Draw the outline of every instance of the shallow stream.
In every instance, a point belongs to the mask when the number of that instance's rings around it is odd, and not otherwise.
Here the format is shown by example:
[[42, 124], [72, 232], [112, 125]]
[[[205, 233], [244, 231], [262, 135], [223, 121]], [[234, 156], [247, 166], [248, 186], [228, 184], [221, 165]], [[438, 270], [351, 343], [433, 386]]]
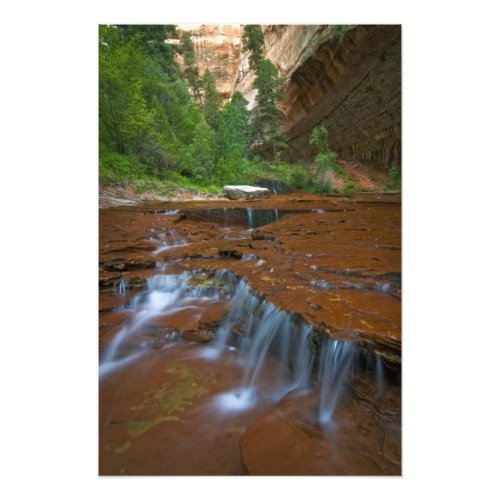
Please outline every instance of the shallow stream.
[[[390, 329], [398, 330], [393, 309], [400, 306], [400, 276], [395, 265], [377, 264], [372, 254], [393, 256], [398, 250], [398, 219], [389, 222], [386, 198], [370, 201], [360, 196], [359, 202], [338, 199], [326, 207], [324, 199], [300, 201], [300, 207], [277, 203], [276, 207], [180, 206], [109, 209], [101, 211], [100, 297], [100, 473], [105, 475], [250, 474], [400, 474], [400, 362], [398, 344]], [[362, 230], [377, 230], [369, 249]], [[341, 250], [337, 255], [340, 265], [328, 265], [336, 244]], [[364, 259], [352, 268], [341, 265], [346, 258]], [[300, 251], [310, 235], [309, 252]], [[393, 214], [401, 207], [391, 199]]]

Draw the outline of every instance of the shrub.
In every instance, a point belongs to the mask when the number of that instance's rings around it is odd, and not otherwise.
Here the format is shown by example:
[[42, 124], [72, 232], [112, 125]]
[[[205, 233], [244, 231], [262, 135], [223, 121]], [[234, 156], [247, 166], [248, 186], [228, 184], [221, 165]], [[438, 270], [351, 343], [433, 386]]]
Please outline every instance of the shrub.
[[401, 191], [401, 169], [399, 165], [394, 165], [389, 169], [388, 174], [389, 178], [387, 182], [384, 187], [385, 190], [397, 191]]
[[310, 137], [310, 144], [315, 145], [318, 149], [318, 153], [314, 160], [316, 167], [316, 176], [321, 180], [315, 179], [316, 183], [320, 183], [324, 192], [331, 192], [331, 183], [328, 179], [328, 172], [330, 171], [335, 172], [339, 167], [336, 161], [337, 157], [337, 153], [329, 149], [328, 132], [324, 126], [318, 125], [312, 131]]

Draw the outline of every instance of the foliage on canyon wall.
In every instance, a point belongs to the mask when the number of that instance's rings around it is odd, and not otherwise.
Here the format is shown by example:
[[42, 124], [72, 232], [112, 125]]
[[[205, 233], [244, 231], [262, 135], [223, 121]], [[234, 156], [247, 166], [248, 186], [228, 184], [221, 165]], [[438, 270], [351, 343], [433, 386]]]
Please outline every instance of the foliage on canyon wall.
[[[335, 173], [333, 189], [354, 189], [354, 180], [336, 162], [334, 150], [344, 159], [366, 159], [388, 166], [399, 162], [400, 145], [397, 68], [400, 40], [398, 28], [324, 26], [309, 45], [305, 42], [289, 48], [290, 32], [301, 35], [300, 27], [266, 28], [264, 35], [260, 25], [246, 25], [242, 33], [243, 50], [248, 57], [251, 77], [242, 93], [224, 91], [221, 98], [219, 68], [225, 63], [221, 56], [234, 57], [235, 51], [224, 52], [219, 58], [200, 57], [200, 47], [206, 47], [190, 32], [178, 33], [175, 25], [123, 25], [99, 27], [99, 151], [100, 181], [104, 183], [144, 180], [209, 190], [230, 183], [251, 183], [262, 177], [277, 179], [301, 189], [319, 191], [330, 190]], [[309, 139], [312, 129], [321, 123], [329, 133], [328, 152]], [[393, 167], [386, 186], [387, 190], [399, 190], [401, 185], [400, 169]], [[368, 57], [365, 49], [373, 44], [382, 55], [379, 59]], [[355, 84], [366, 72], [375, 81]], [[255, 105], [250, 112], [245, 96]], [[207, 68], [206, 60], [212, 61], [211, 73]], [[383, 105], [385, 113], [374, 113]], [[285, 121], [292, 125], [288, 129], [282, 125]], [[284, 32], [289, 37], [280, 39]]]
[[[175, 26], [124, 26], [99, 26], [99, 159], [101, 180], [152, 178], [180, 183], [178, 179], [185, 179], [203, 186], [226, 183], [229, 179], [237, 181], [243, 173], [249, 157], [251, 140], [248, 114], [243, 96], [237, 93], [223, 108], [210, 71], [206, 71], [200, 81], [194, 65], [192, 46], [185, 38], [178, 47], [163, 43], [167, 33], [175, 33]], [[176, 60], [176, 53], [182, 53], [188, 65], [184, 73]]]
[[328, 182], [328, 173], [333, 172], [338, 165], [336, 161], [337, 159], [337, 153], [329, 149], [328, 132], [324, 126], [318, 125], [312, 131], [310, 137], [310, 144], [317, 147], [318, 153], [314, 159], [314, 163], [316, 167], [315, 175], [320, 177], [321, 189], [327, 192], [329, 186], [331, 190], [331, 182]]
[[263, 57], [263, 48], [264, 38], [260, 25], [246, 25], [243, 34], [243, 50], [249, 53], [250, 68], [255, 71], [256, 75], [253, 86], [257, 91], [257, 104], [252, 117], [254, 138], [256, 145], [271, 144], [274, 158], [278, 152], [286, 147], [286, 137], [278, 130], [278, 123], [281, 117], [281, 113], [278, 107], [278, 102], [286, 97], [280, 89], [284, 82], [279, 76], [278, 69], [270, 60]]

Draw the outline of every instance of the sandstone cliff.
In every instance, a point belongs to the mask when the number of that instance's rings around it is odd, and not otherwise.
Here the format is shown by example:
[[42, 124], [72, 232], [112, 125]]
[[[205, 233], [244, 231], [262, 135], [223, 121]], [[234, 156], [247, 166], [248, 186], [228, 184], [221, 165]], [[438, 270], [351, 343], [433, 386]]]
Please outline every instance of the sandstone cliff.
[[[304, 26], [263, 26], [265, 41], [265, 54], [278, 68], [285, 81], [284, 88], [286, 98], [281, 104], [283, 119], [281, 127], [288, 137], [289, 145], [283, 156], [287, 161], [311, 161], [316, 152], [309, 144], [310, 131], [318, 124], [322, 124], [328, 128], [331, 148], [343, 159], [364, 160], [380, 165], [401, 164], [401, 26], [330, 26], [308, 25]], [[243, 58], [239, 68], [239, 74], [236, 86], [253, 105], [255, 94], [251, 87], [255, 76], [248, 69], [248, 62]]]
[[283, 105], [286, 118], [285, 129], [289, 138], [289, 147], [285, 157], [295, 161], [309, 160], [315, 155], [308, 141], [310, 130], [320, 122], [328, 128], [331, 148], [339, 153], [342, 159], [367, 160], [380, 165], [401, 164], [401, 31], [399, 26], [355, 26], [321, 44], [312, 56], [299, 65], [291, 76], [286, 89], [287, 97]]
[[[397, 25], [363, 25], [343, 26], [321, 25], [263, 25], [265, 54], [277, 67], [285, 81], [284, 90], [287, 98], [279, 104], [284, 117], [280, 128], [287, 134], [289, 146], [283, 155], [284, 159], [292, 162], [313, 160], [316, 151], [309, 145], [310, 131], [320, 123], [328, 128], [331, 148], [345, 160], [364, 160], [379, 165], [401, 164], [401, 28]], [[241, 40], [243, 25], [202, 25], [190, 32], [195, 48], [195, 57], [201, 75], [208, 67], [214, 76], [218, 90], [226, 101], [236, 89], [245, 96], [251, 109], [255, 104], [256, 91], [251, 87], [256, 76], [249, 70], [247, 54], [242, 53]]]
[[[193, 29], [185, 30], [190, 36], [194, 46], [195, 58], [195, 65], [199, 68], [200, 76], [204, 73], [206, 69], [209, 69], [215, 80], [216, 87], [225, 102], [229, 99], [234, 91], [241, 57], [241, 34], [243, 31], [243, 26], [237, 25], [201, 25]], [[179, 34], [183, 32], [183, 29], [178, 29]], [[172, 43], [172, 39], [168, 42]]]

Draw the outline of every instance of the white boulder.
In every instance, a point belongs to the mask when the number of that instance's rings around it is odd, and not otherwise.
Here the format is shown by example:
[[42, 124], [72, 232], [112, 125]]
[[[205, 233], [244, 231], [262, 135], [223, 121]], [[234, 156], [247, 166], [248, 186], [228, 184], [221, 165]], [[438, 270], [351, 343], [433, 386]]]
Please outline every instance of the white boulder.
[[267, 188], [256, 187], [254, 186], [237, 185], [235, 186], [228, 185], [224, 186], [223, 193], [224, 196], [232, 200], [238, 200], [242, 199], [246, 200], [261, 199], [269, 198], [271, 193]]

